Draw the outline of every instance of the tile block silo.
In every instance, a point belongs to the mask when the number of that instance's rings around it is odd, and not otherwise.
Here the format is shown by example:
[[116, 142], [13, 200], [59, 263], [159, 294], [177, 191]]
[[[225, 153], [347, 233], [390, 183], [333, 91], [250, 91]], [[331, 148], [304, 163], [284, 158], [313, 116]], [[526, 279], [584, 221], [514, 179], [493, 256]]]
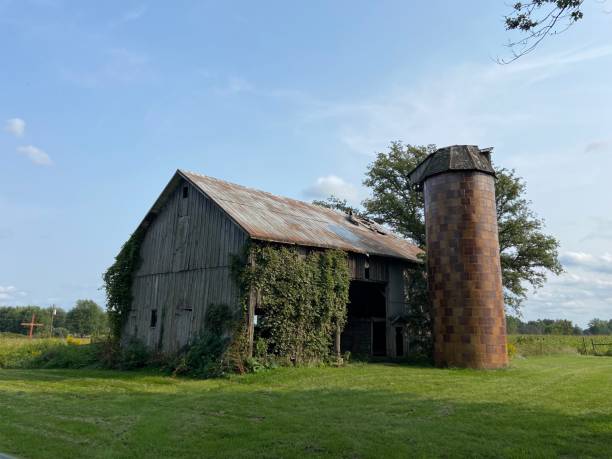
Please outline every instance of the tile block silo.
[[483, 368], [499, 368], [507, 366], [506, 331], [495, 199], [495, 178], [490, 159], [490, 150], [480, 150], [477, 146], [457, 145], [440, 149], [430, 155], [410, 173], [410, 181], [424, 192], [429, 291], [434, 311], [434, 359], [437, 366]]

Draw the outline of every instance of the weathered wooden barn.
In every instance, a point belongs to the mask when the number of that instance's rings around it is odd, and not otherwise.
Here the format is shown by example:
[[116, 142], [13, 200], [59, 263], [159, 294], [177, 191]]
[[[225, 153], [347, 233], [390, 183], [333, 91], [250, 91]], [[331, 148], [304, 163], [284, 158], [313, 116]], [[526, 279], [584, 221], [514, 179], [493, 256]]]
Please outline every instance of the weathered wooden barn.
[[[326, 248], [340, 249], [347, 252], [351, 277], [347, 325], [341, 337], [341, 349], [355, 353], [395, 357], [405, 354], [408, 341], [401, 318], [406, 314], [405, 277], [406, 269], [418, 261], [419, 248], [369, 221], [303, 202], [279, 196], [178, 169], [140, 225], [146, 231], [141, 247], [142, 263], [134, 278], [132, 308], [123, 333], [124, 339], [137, 338], [152, 348], [164, 352], [173, 352], [187, 344], [202, 331], [207, 306], [211, 304], [226, 304], [239, 310], [239, 292], [231, 270], [232, 256], [241, 254], [248, 241], [295, 245], [307, 250]], [[257, 296], [251, 294], [247, 323], [251, 331], [256, 326]]]

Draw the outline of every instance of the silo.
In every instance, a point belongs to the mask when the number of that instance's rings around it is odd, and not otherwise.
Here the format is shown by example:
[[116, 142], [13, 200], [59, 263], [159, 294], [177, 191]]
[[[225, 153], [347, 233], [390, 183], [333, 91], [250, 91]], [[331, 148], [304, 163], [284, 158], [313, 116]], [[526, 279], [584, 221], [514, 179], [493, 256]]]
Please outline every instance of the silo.
[[457, 145], [440, 149], [431, 154], [410, 173], [409, 181], [424, 192], [428, 275], [429, 290], [434, 312], [434, 359], [437, 366], [484, 368], [501, 368], [507, 365], [505, 318], [495, 200], [495, 176], [490, 159], [490, 150], [480, 150], [477, 146]]

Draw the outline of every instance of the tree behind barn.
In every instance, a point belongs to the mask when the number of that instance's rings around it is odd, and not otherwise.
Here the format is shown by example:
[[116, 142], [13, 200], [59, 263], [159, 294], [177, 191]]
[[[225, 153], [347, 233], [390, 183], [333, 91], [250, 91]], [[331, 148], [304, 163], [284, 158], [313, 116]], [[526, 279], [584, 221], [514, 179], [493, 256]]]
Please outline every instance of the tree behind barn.
[[108, 328], [107, 316], [103, 309], [98, 304], [91, 300], [78, 300], [74, 308], [68, 311], [66, 319], [67, 328], [73, 333], [83, 336], [88, 335], [98, 335], [106, 332]]
[[[496, 169], [496, 199], [503, 284], [505, 292], [505, 302], [508, 307], [518, 312], [530, 288], [536, 289], [542, 287], [547, 277], [547, 271], [559, 275], [562, 271], [562, 267], [558, 259], [558, 249], [559, 243], [554, 237], [544, 233], [544, 222], [531, 210], [529, 201], [525, 198], [526, 184], [513, 170]], [[392, 142], [387, 152], [378, 153], [374, 162], [369, 165], [364, 184], [371, 189], [372, 196], [363, 202], [366, 215], [381, 224], [385, 224], [424, 249], [425, 245], [425, 230], [423, 194], [411, 187], [408, 181], [408, 174], [429, 154], [436, 150], [435, 145], [421, 146], [406, 145], [400, 142]], [[327, 203], [315, 202], [339, 210], [345, 210], [346, 202], [329, 199]]]

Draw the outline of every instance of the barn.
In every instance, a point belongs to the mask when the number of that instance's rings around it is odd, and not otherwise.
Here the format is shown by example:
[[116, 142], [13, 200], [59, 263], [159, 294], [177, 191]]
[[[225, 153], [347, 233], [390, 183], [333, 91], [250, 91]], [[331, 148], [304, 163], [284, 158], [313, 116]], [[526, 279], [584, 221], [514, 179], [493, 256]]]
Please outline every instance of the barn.
[[[162, 352], [175, 352], [186, 345], [202, 331], [207, 305], [225, 304], [240, 311], [239, 289], [232, 274], [232, 261], [242, 253], [246, 243], [291, 245], [305, 251], [327, 249], [339, 249], [347, 253], [351, 281], [346, 325], [341, 337], [341, 350], [363, 355], [398, 357], [407, 353], [408, 340], [404, 318], [407, 312], [405, 285], [407, 272], [419, 262], [419, 248], [371, 221], [304, 202], [275, 195], [183, 170], [177, 170], [138, 228], [145, 232], [140, 247], [141, 264], [134, 274], [132, 286], [133, 302], [122, 333], [122, 340], [139, 339], [150, 348]], [[258, 295], [250, 295], [246, 321], [251, 337], [257, 324]]]

